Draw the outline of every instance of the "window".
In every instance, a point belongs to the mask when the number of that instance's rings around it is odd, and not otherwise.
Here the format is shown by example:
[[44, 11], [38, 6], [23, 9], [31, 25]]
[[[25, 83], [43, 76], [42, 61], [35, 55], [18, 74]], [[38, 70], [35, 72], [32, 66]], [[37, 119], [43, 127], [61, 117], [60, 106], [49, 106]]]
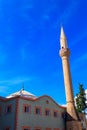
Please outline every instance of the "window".
[[0, 107], [0, 116], [2, 112], [2, 110], [1, 105]]
[[28, 126], [24, 126], [23, 125], [22, 130], [30, 130], [30, 127]]
[[58, 128], [54, 128], [54, 130], [61, 130]]
[[39, 107], [35, 107], [35, 114], [40, 115], [41, 115], [41, 108]]
[[54, 112], [54, 117], [57, 117], [57, 112]]
[[72, 130], [70, 127], [69, 130]]
[[50, 101], [46, 100], [46, 104], [49, 104], [49, 102]]
[[4, 130], [10, 130], [10, 127], [5, 127]]
[[54, 117], [58, 117], [58, 111], [54, 111], [53, 114]]
[[66, 115], [64, 112], [63, 113], [62, 111], [61, 116], [64, 120]]
[[46, 128], [46, 130], [51, 130], [51, 128]]
[[41, 127], [35, 127], [34, 130], [42, 130]]
[[31, 113], [31, 106], [29, 105], [24, 105], [23, 110], [25, 113]]
[[12, 105], [8, 105], [7, 107], [6, 105], [6, 112], [7, 114], [12, 112]]
[[49, 109], [45, 109], [45, 114], [46, 116], [50, 116], [50, 110]]

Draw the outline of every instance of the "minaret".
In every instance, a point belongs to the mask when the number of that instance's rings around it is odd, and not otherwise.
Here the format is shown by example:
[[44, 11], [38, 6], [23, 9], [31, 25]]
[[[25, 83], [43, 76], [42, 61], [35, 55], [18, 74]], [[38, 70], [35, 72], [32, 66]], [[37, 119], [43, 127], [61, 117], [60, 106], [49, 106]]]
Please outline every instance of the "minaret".
[[60, 42], [61, 49], [60, 50], [60, 56], [62, 60], [63, 71], [64, 77], [65, 90], [66, 94], [67, 111], [66, 127], [66, 130], [82, 130], [80, 122], [78, 118], [78, 116], [75, 108], [74, 99], [72, 85], [72, 81], [71, 77], [70, 68], [69, 60], [70, 52], [68, 48], [67, 43], [66, 37], [64, 32], [63, 27], [61, 27]]

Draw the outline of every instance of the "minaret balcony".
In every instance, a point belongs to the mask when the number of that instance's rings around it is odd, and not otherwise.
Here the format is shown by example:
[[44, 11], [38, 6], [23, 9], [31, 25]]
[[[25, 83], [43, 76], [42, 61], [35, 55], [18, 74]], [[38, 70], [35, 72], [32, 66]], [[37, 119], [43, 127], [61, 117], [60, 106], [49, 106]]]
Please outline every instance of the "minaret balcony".
[[69, 57], [70, 53], [70, 50], [67, 48], [62, 48], [59, 52], [59, 53], [62, 58], [64, 56]]

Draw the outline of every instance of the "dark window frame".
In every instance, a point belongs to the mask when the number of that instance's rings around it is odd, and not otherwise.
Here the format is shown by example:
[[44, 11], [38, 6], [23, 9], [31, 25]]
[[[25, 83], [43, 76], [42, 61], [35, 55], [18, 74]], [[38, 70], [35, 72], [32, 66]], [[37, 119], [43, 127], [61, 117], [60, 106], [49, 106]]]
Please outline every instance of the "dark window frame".
[[35, 114], [37, 115], [41, 115], [42, 114], [41, 107], [37, 106], [35, 106]]

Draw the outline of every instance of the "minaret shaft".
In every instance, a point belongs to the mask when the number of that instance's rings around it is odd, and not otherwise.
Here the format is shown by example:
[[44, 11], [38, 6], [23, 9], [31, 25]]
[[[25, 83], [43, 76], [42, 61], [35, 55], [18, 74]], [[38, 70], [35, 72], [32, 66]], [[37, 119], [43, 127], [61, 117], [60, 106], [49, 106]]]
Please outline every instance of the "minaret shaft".
[[69, 59], [70, 52], [69, 49], [65, 48], [64, 48], [60, 50], [60, 55], [62, 59], [63, 72], [64, 76], [64, 80], [65, 86], [66, 96], [67, 108], [67, 112], [73, 119], [78, 120], [78, 118], [75, 110], [74, 99], [72, 86], [72, 82], [70, 70]]
[[72, 82], [70, 70], [69, 59], [70, 52], [69, 49], [65, 48], [64, 48], [60, 50], [60, 55], [62, 59], [63, 72], [64, 76], [64, 80], [65, 86], [66, 96], [67, 108], [67, 112], [73, 119], [78, 120], [78, 118], [75, 110], [74, 99], [72, 86]]
[[[67, 95], [66, 98], [67, 103], [70, 102], [74, 102], [73, 99], [73, 95], [71, 86], [72, 86], [71, 76], [70, 71], [69, 62], [67, 57], [63, 57], [62, 60], [63, 69], [64, 77], [64, 81], [65, 85], [66, 95]], [[68, 90], [67, 88], [68, 86]], [[70, 95], [70, 93], [71, 93], [71, 94]]]

